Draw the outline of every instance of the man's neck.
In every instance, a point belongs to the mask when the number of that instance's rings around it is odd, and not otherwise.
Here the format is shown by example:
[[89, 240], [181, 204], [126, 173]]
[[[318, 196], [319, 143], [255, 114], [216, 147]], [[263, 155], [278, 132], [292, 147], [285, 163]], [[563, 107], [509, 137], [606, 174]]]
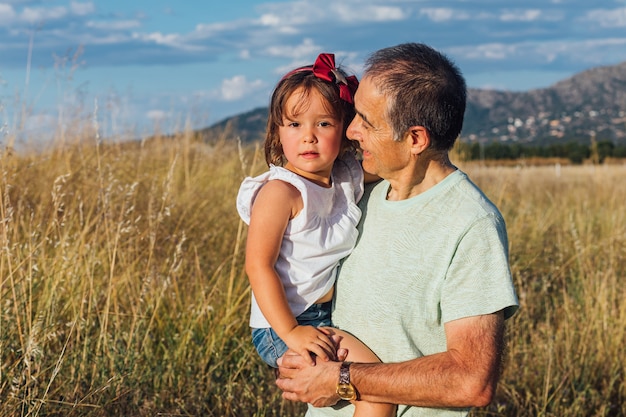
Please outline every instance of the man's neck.
[[416, 159], [415, 163], [404, 171], [396, 178], [388, 179], [391, 186], [387, 195], [387, 199], [391, 201], [398, 201], [407, 199], [418, 195], [433, 187], [440, 182], [457, 169], [450, 161], [447, 153], [428, 154], [424, 152]]

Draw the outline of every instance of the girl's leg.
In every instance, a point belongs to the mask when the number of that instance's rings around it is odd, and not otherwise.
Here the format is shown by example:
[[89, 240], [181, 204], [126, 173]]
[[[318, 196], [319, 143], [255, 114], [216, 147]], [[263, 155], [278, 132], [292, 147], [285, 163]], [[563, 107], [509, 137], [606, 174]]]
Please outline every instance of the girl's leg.
[[272, 328], [252, 328], [252, 341], [254, 346], [262, 360], [271, 367], [276, 369], [278, 368], [277, 361], [287, 350], [287, 346], [278, 336]]
[[[332, 333], [341, 336], [340, 347], [348, 350], [348, 355], [346, 359], [352, 362], [361, 362], [365, 363], [382, 362], [367, 346], [354, 336], [347, 332], [332, 327]], [[361, 417], [374, 416], [387, 417], [396, 416], [397, 407], [393, 404], [368, 402], [364, 401], [351, 401], [355, 408], [354, 417]]]

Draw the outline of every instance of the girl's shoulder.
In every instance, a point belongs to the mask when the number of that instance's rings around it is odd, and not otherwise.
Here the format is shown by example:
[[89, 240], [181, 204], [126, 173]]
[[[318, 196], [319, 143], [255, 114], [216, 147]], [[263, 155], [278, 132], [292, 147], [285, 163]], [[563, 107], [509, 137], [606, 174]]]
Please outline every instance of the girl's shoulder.
[[336, 183], [349, 185], [350, 188], [354, 196], [355, 201], [359, 201], [363, 194], [364, 176], [364, 172], [362, 168], [361, 163], [357, 158], [355, 154], [351, 152], [347, 152], [340, 156], [335, 162], [333, 169], [333, 179]]
[[290, 201], [297, 201], [301, 194], [305, 192], [305, 185], [301, 177], [294, 173], [284, 168], [271, 165], [269, 170], [255, 177], [247, 177], [243, 180], [238, 193], [236, 205], [241, 218], [247, 223], [249, 222], [252, 206], [261, 191], [284, 204]]
[[351, 152], [346, 152], [337, 158], [333, 167], [335, 175], [341, 175], [346, 176], [350, 178], [356, 178], [358, 179], [363, 177], [363, 172], [362, 168], [361, 163], [357, 158], [355, 154]]
[[296, 198], [300, 196], [300, 192], [297, 187], [292, 184], [292, 183], [279, 178], [271, 179], [267, 181], [258, 189], [257, 196], [261, 194], [269, 194], [280, 201], [284, 201], [284, 199], [292, 199]]

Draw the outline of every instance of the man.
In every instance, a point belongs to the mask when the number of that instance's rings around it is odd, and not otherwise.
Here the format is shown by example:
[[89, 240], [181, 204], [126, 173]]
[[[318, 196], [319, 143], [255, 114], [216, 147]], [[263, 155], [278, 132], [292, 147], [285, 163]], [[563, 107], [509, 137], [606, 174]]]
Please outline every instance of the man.
[[338, 277], [333, 322], [337, 327], [352, 333], [370, 347], [382, 360], [382, 364], [371, 364], [317, 361], [316, 366], [309, 366], [297, 355], [286, 354], [281, 360], [280, 375], [277, 383], [286, 399], [310, 402], [308, 416], [352, 415], [353, 407], [318, 408], [335, 404], [342, 398], [399, 404], [398, 416], [465, 416], [471, 408], [488, 405], [495, 394], [503, 351], [504, 323], [519, 307], [512, 283], [508, 260], [508, 242], [504, 221], [498, 210], [465, 174], [452, 165], [448, 153], [461, 131], [466, 102], [465, 81], [456, 66], [440, 53], [423, 44], [407, 43], [377, 51], [368, 60], [355, 99], [357, 115], [348, 128], [348, 137], [358, 141], [362, 150], [364, 170], [383, 178], [367, 192], [360, 204], [364, 214], [359, 227], [360, 237], [353, 253], [344, 261]]

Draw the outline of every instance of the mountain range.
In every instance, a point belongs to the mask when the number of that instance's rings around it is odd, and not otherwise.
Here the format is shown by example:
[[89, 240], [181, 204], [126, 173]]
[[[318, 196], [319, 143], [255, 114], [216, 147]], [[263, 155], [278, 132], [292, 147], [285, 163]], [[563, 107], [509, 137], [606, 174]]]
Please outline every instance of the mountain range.
[[[464, 142], [492, 143], [497, 142], [545, 146], [549, 144], [571, 142], [589, 143], [592, 138], [598, 141], [610, 141], [617, 145], [626, 145], [626, 62], [617, 65], [592, 68], [556, 83], [549, 87], [521, 92], [503, 91], [484, 89], [468, 89], [468, 99], [463, 130], [460, 140]], [[203, 136], [212, 137], [226, 132], [239, 138], [245, 143], [263, 139], [268, 113], [267, 106], [224, 119], [200, 132]]]

